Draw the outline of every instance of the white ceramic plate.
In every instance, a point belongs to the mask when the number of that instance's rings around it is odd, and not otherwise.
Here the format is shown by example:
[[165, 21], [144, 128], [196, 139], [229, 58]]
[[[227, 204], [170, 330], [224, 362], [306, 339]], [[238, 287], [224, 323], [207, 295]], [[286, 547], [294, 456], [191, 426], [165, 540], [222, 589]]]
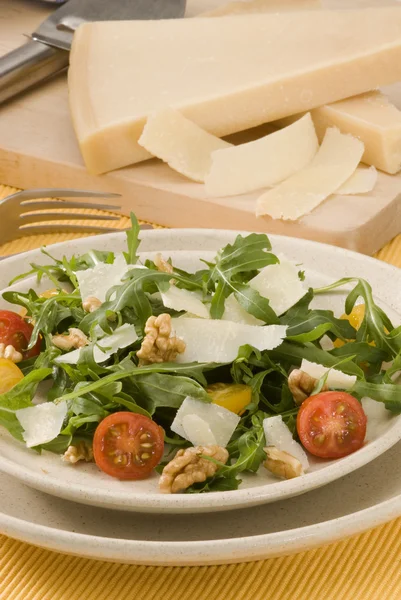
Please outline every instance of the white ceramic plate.
[[[394, 445], [401, 437], [401, 419], [383, 411], [382, 416], [371, 423], [368, 443], [359, 451], [341, 460], [329, 461], [311, 460], [311, 469], [305, 476], [287, 481], [277, 481], [264, 470], [255, 476], [245, 476], [241, 488], [237, 491], [197, 495], [162, 495], [157, 492], [157, 475], [141, 482], [121, 482], [110, 478], [98, 470], [94, 464], [72, 466], [64, 464], [57, 455], [46, 453], [39, 456], [16, 441], [5, 431], [0, 430], [0, 470], [21, 480], [32, 487], [63, 498], [92, 505], [133, 511], [174, 513], [220, 511], [257, 505], [301, 494], [327, 484], [366, 464]], [[304, 240], [271, 236], [274, 251], [284, 253], [289, 259], [302, 264], [306, 271], [307, 283], [318, 285], [346, 276], [356, 275], [367, 278], [372, 284], [378, 299], [394, 319], [401, 310], [401, 298], [393, 292], [401, 287], [401, 271], [383, 263], [349, 251]], [[145, 252], [161, 251], [172, 256], [180, 266], [197, 266], [195, 257], [214, 251], [234, 239], [235, 232], [207, 230], [156, 230], [142, 232], [143, 243], [141, 249]], [[124, 249], [125, 238], [124, 234], [112, 234], [98, 238], [87, 238], [54, 246], [51, 251], [56, 256], [81, 253], [93, 247], [118, 251]], [[0, 290], [17, 273], [27, 268], [27, 264], [34, 260], [47, 261], [35, 251], [2, 263], [0, 271]], [[344, 296], [337, 293], [319, 301], [319, 305], [341, 312]], [[28, 288], [33, 282], [19, 284], [20, 289]]]
[[401, 515], [401, 442], [395, 447], [356, 472], [326, 486], [302, 496], [248, 509], [203, 515], [150, 515], [108, 510], [70, 502], [38, 492], [24, 485], [16, 479], [0, 473], [0, 532], [15, 538], [53, 550], [103, 560], [136, 564], [174, 566], [219, 564], [257, 560], [306, 550], [362, 532]]

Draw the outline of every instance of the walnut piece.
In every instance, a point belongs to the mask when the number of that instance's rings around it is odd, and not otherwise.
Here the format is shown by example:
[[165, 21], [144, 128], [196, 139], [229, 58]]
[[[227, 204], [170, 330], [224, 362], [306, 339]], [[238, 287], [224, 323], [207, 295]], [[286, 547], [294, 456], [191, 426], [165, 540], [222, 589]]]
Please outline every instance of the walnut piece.
[[194, 483], [202, 482], [216, 473], [219, 467], [216, 463], [202, 457], [202, 455], [210, 457], [224, 464], [227, 462], [229, 455], [227, 450], [217, 445], [209, 446], [197, 446], [179, 450], [174, 457], [164, 468], [159, 481], [159, 488], [161, 493], [178, 493], [188, 488]]
[[[294, 400], [297, 405], [301, 405], [312, 393], [318, 380], [307, 373], [298, 369], [294, 369], [290, 374], [288, 378], [288, 383], [289, 389], [293, 396]], [[322, 392], [328, 389], [327, 385], [322, 386]]]
[[297, 459], [287, 452], [278, 450], [275, 446], [265, 447], [264, 449], [267, 455], [267, 457], [264, 463], [265, 468], [275, 475], [284, 479], [289, 479], [297, 477], [304, 474], [302, 464]]
[[73, 349], [77, 349], [86, 346], [88, 343], [88, 339], [86, 335], [79, 329], [75, 328], [70, 328], [67, 335], [60, 334], [52, 336], [52, 341], [55, 346], [59, 349], [67, 351]]
[[137, 353], [141, 365], [174, 361], [178, 354], [184, 353], [186, 347], [185, 342], [181, 339], [171, 335], [172, 331], [171, 318], [169, 314], [163, 313], [156, 317], [154, 316], [149, 317], [145, 326], [145, 337], [142, 342], [140, 350]]
[[83, 461], [89, 462], [93, 460], [93, 451], [92, 446], [88, 445], [85, 441], [80, 441], [77, 445], [73, 445], [69, 446], [67, 450], [62, 457], [63, 460], [71, 464], [75, 464], [80, 461], [85, 460]]
[[0, 343], [0, 358], [4, 358], [9, 360], [13, 362], [14, 363], [18, 363], [22, 361], [24, 356], [11, 345], [7, 345], [3, 343]]
[[85, 312], [91, 313], [97, 310], [102, 304], [102, 302], [97, 298], [93, 296], [90, 296], [84, 300], [82, 304], [83, 308]]
[[170, 274], [174, 273], [173, 272], [173, 268], [171, 264], [162, 257], [161, 253], [157, 253], [155, 256], [154, 261], [155, 266], [157, 267], [158, 271]]

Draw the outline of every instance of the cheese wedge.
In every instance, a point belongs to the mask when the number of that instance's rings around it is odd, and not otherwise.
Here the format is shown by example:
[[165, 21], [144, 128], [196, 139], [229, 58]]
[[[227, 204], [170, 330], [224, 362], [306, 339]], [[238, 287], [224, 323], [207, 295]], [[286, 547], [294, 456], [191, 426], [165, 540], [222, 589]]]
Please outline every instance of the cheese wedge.
[[401, 8], [331, 11], [308, 11], [246, 15], [239, 19], [235, 17], [181, 19], [150, 21], [116, 21], [85, 23], [75, 33], [70, 60], [69, 89], [71, 113], [82, 154], [88, 169], [93, 173], [101, 173], [146, 159], [150, 155], [138, 143], [148, 115], [167, 107], [175, 108], [207, 131], [219, 137], [361, 93], [401, 79]]
[[211, 168], [205, 179], [206, 192], [213, 196], [225, 196], [239, 194], [274, 185], [282, 181], [303, 168], [314, 158], [319, 146], [312, 119], [308, 112], [306, 115], [291, 125], [252, 142], [213, 152], [211, 156]]
[[256, 13], [294, 11], [321, 8], [321, 4], [319, 0], [243, 0], [228, 3], [213, 10], [205, 12], [200, 15], [202, 17], [216, 17], [232, 15], [240, 15]]
[[211, 167], [211, 156], [214, 151], [231, 147], [231, 144], [207, 132], [185, 117], [178, 111], [168, 108], [149, 117], [139, 141], [141, 145], [153, 155], [168, 163], [171, 168], [191, 179], [198, 182], [203, 182]]
[[358, 167], [348, 180], [347, 180], [336, 190], [335, 194], [348, 195], [361, 194], [368, 193], [373, 190], [377, 182], [377, 178], [378, 176], [376, 168], [372, 166], [371, 168]]
[[338, 129], [330, 128], [327, 132], [320, 148], [313, 161], [305, 168], [261, 196], [258, 200], [256, 215], [268, 215], [275, 219], [281, 219], [294, 221], [309, 213], [330, 195], [336, 191], [355, 171], [363, 154], [364, 146], [360, 140], [348, 135], [341, 134]]
[[327, 127], [336, 126], [344, 133], [349, 133], [361, 139], [365, 146], [365, 150], [362, 161], [390, 174], [396, 174], [401, 168], [401, 113], [388, 99], [384, 94], [376, 91], [352, 98], [329, 105], [324, 106], [313, 111], [313, 118], [318, 136], [322, 138]]
[[[364, 163], [374, 166], [381, 170], [390, 174], [394, 174], [401, 170], [401, 111], [396, 108], [382, 92], [373, 91], [317, 108], [311, 111], [319, 141], [323, 139], [326, 129], [334, 126], [339, 128], [344, 133], [348, 133], [362, 140], [365, 146], [365, 151], [362, 159]], [[294, 115], [276, 122], [277, 127], [285, 127], [297, 120], [302, 115]]]

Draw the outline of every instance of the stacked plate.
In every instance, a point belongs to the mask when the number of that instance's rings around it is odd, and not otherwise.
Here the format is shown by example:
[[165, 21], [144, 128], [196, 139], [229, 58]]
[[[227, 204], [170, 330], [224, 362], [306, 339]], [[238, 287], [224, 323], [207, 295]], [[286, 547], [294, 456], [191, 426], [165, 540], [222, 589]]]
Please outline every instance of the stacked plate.
[[[378, 404], [369, 417], [368, 441], [361, 450], [341, 460], [313, 462], [309, 474], [294, 480], [277, 481], [265, 474], [246, 477], [238, 491], [196, 495], [158, 495], [156, 477], [140, 482], [118, 482], [102, 474], [91, 464], [72, 467], [61, 462], [58, 456], [46, 453], [40, 456], [22, 446], [4, 431], [0, 430], [0, 531], [10, 536], [51, 549], [96, 558], [141, 564], [164, 565], [190, 565], [225, 563], [259, 559], [303, 550], [360, 532], [401, 514], [401, 417], [392, 417]], [[376, 292], [376, 299], [396, 322], [401, 311], [401, 271], [373, 259], [341, 249], [302, 240], [271, 236], [274, 251], [302, 264], [307, 274], [307, 283], [314, 286], [346, 276], [356, 275], [368, 279]], [[156, 230], [141, 233], [144, 256], [158, 252], [172, 257], [175, 264], [188, 269], [197, 269], [201, 257], [209, 258], [219, 248], [232, 241], [236, 233], [210, 230]], [[119, 233], [55, 245], [50, 252], [57, 257], [85, 252], [93, 247], [121, 252], [125, 245], [125, 236]], [[0, 289], [17, 273], [26, 270], [27, 263], [48, 261], [36, 251], [1, 262]], [[344, 298], [338, 293], [324, 299], [325, 307], [339, 311]], [[18, 284], [21, 290], [33, 284], [29, 281]]]

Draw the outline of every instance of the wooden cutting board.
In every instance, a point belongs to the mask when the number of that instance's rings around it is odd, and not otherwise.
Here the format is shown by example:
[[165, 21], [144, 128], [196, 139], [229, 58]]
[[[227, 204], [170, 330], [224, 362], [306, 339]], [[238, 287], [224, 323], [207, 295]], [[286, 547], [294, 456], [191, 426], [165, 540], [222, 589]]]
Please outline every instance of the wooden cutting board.
[[[381, 173], [375, 190], [370, 194], [358, 196], [332, 196], [312, 213], [295, 223], [255, 217], [254, 212], [257, 193], [220, 199], [208, 198], [202, 185], [191, 182], [155, 159], [102, 176], [89, 175], [83, 164], [69, 117], [66, 76], [62, 75], [0, 108], [0, 183], [22, 188], [45, 187], [69, 187], [121, 193], [122, 212], [134, 211], [139, 218], [168, 226], [222, 228], [262, 231], [316, 240], [372, 254], [401, 231], [401, 175], [391, 176]], [[0, 8], [0, 55], [25, 42], [25, 35], [33, 31], [49, 12], [48, 6], [28, 0], [2, 0]], [[189, 0], [187, 14], [190, 17], [223, 4], [223, 0]], [[401, 84], [391, 89], [392, 100], [401, 108]], [[345, 7], [343, 0], [330, 0], [330, 5]], [[386, 0], [371, 0], [369, 4], [383, 4]], [[346, 6], [350, 7], [350, 0], [346, 0]]]

